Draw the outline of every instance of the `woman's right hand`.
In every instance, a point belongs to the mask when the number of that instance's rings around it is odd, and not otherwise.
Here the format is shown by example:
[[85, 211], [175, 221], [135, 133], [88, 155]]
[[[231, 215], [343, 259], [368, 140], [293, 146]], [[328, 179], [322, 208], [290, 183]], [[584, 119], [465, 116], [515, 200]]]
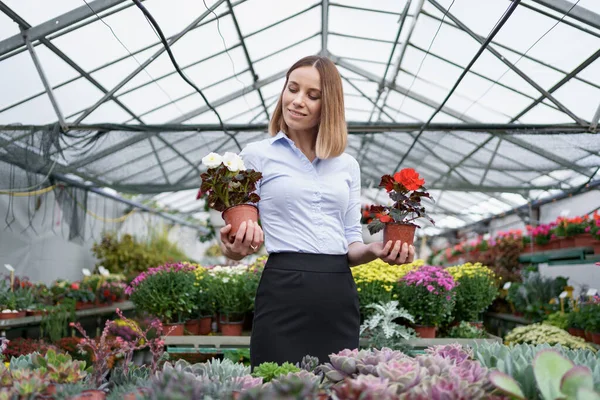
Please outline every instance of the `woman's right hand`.
[[230, 239], [229, 234], [231, 230], [231, 225], [229, 224], [220, 229], [221, 244], [221, 248], [224, 255], [228, 258], [238, 261], [245, 257], [258, 251], [258, 250], [264, 241], [264, 234], [259, 224], [252, 221], [251, 219], [246, 222], [242, 222], [232, 242]]

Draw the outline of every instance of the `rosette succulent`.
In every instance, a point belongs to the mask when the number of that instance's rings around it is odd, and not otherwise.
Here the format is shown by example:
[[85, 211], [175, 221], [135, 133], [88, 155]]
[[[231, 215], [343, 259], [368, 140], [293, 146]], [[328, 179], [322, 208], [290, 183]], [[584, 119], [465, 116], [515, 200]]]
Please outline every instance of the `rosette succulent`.
[[397, 398], [394, 387], [390, 385], [389, 379], [378, 377], [371, 375], [360, 375], [356, 378], [352, 379], [347, 379], [340, 385], [333, 386], [333, 398], [341, 400], [391, 400]]
[[449, 377], [434, 376], [423, 381], [409, 392], [399, 397], [402, 399], [408, 399], [412, 400], [417, 399], [442, 400], [448, 399], [465, 400], [487, 399], [489, 396], [481, 385], [473, 385], [463, 380], [459, 380]]
[[473, 356], [473, 352], [470, 348], [465, 349], [459, 344], [449, 344], [447, 345], [440, 345], [431, 347], [426, 349], [426, 353], [432, 355], [436, 355], [453, 360], [456, 364], [460, 364]]
[[427, 376], [427, 370], [419, 365], [419, 363], [408, 358], [400, 361], [394, 360], [384, 363], [380, 363], [376, 368], [378, 376], [389, 380], [391, 386], [395, 387], [395, 392], [399, 394], [407, 391], [418, 384], [423, 377]]

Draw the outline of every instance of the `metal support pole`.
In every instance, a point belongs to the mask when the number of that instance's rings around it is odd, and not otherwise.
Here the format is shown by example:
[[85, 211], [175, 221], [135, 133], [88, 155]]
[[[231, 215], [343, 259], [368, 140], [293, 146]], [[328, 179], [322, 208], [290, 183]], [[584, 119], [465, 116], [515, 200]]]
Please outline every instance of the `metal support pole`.
[[322, 12], [321, 13], [321, 22], [322, 26], [321, 33], [321, 47], [320, 54], [326, 57], [328, 49], [328, 37], [329, 31], [328, 27], [329, 17], [329, 0], [322, 0], [321, 3]]
[[47, 79], [42, 66], [38, 58], [34, 48], [31, 43], [27, 36], [27, 31], [22, 29], [23, 38], [42, 82], [52, 105], [57, 116], [60, 125], [63, 131], [67, 131], [67, 128], [62, 112], [53, 92], [52, 87], [49, 83]]

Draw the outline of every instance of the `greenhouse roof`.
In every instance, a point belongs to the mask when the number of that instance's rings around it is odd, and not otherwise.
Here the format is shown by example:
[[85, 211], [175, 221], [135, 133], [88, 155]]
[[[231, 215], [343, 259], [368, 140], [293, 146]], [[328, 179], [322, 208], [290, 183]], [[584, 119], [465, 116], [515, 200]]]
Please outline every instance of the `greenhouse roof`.
[[[207, 0], [147, 0], [142, 3], [158, 23], [180, 68], [207, 98], [208, 102], [178, 75], [156, 31], [134, 2], [121, 0], [65, 0], [32, 4], [25, 1], [3, 0], [0, 9], [0, 160], [43, 173], [59, 173], [120, 192], [137, 193], [189, 216], [202, 212], [202, 203], [195, 200], [202, 157], [209, 152], [238, 151], [247, 143], [267, 136], [266, 127], [284, 82], [287, 69], [300, 57], [311, 54], [327, 55], [335, 62], [343, 78], [346, 112], [350, 135], [348, 150], [361, 164], [364, 203], [387, 202], [386, 194], [377, 188], [380, 176], [402, 167], [413, 167], [423, 176], [436, 201], [433, 216], [439, 229], [459, 227], [540, 199], [595, 182], [600, 161], [600, 136], [596, 133], [600, 112], [600, 4], [597, 0], [389, 0], [369, 1]], [[226, 127], [224, 131], [211, 107], [215, 108]]]

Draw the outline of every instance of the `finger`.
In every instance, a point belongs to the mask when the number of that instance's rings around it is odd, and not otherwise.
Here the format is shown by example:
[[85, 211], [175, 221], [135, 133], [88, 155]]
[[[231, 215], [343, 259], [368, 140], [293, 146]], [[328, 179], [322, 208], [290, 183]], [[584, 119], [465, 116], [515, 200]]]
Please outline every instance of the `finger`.
[[408, 251], [408, 257], [407, 261], [408, 263], [412, 263], [414, 260], [415, 253], [415, 249], [413, 245], [410, 245]]
[[398, 260], [401, 264], [402, 263], [406, 262], [408, 255], [408, 245], [405, 241], [405, 243], [403, 243], [400, 253], [398, 257]]
[[246, 232], [246, 223], [245, 221], [241, 223], [237, 233], [235, 236], [234, 245], [241, 246], [244, 237]]
[[394, 260], [395, 261], [401, 249], [401, 241], [397, 240], [394, 245], [388, 257], [392, 260]]
[[259, 225], [258, 229], [259, 227], [260, 235], [260, 242], [261, 244], [264, 243], [264, 233], [261, 227]]
[[257, 248], [262, 244], [261, 237], [261, 230], [259, 225], [258, 224], [254, 224], [254, 228], [252, 244], [253, 247]]
[[220, 234], [221, 242], [226, 245], [226, 246], [230, 244], [230, 239], [229, 234], [231, 230], [232, 227], [231, 224], [228, 224], [220, 229]]
[[254, 236], [254, 227], [255, 223], [251, 220], [248, 220], [247, 227], [245, 234], [244, 242], [243, 242], [246, 247], [250, 247], [252, 243]]
[[382, 250], [383, 256], [388, 256], [391, 250], [392, 246], [392, 241], [388, 241], [385, 246], [384, 246]]

